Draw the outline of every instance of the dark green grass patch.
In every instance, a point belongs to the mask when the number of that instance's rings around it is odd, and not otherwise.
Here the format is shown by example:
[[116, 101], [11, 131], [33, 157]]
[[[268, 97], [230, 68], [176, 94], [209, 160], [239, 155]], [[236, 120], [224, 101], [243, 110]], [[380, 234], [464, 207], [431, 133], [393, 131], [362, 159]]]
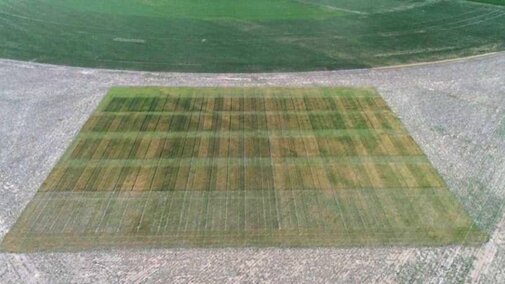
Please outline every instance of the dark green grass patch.
[[446, 187], [444, 182], [399, 121], [373, 89], [327, 88], [113, 88], [100, 104], [3, 241], [2, 249], [13, 252], [78, 250], [117, 247], [130, 247], [317, 246], [420, 245], [473, 244], [484, 241], [487, 237], [474, 223]]
[[[465, 1], [397, 0], [275, 0], [215, 0], [211, 1], [193, 0], [182, 1], [170, 0], [139, 1], [135, 0], [66, 0], [0, 0], [0, 57], [66, 65], [123, 69], [169, 71], [210, 72], [297, 71], [360, 68], [438, 60], [504, 50], [505, 11], [502, 6], [482, 5]], [[498, 4], [499, 0], [488, 0]]]

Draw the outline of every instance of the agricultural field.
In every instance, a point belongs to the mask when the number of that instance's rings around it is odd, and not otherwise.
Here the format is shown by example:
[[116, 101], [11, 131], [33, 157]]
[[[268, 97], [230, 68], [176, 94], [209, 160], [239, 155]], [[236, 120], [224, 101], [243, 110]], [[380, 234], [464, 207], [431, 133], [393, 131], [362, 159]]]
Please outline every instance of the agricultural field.
[[[210, 0], [153, 0], [149, 1], [133, 0], [0, 0], [0, 57], [5, 58], [74, 66], [159, 71], [209, 72], [261, 72], [325, 70], [361, 68], [441, 60], [505, 50], [505, 8], [502, 0], [456, 1], [421, 0]], [[502, 4], [494, 5], [479, 2]]]
[[119, 247], [138, 247], [309, 246], [352, 246], [477, 244], [487, 240], [487, 235], [478, 228], [447, 188], [444, 182], [396, 116], [373, 88], [112, 88], [86, 123], [1, 244], [2, 249], [9, 252], [62, 251]]

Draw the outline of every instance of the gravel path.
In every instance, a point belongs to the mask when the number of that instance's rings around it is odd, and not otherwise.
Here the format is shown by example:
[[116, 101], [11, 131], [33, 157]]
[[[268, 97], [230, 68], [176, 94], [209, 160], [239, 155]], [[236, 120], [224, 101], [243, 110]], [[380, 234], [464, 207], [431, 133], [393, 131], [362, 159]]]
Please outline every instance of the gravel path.
[[491, 241], [480, 247], [403, 248], [399, 247], [330, 249], [276, 249], [189, 249], [115, 250], [72, 253], [0, 254], [0, 283], [117, 282], [217, 282], [221, 283], [252, 282], [408, 282], [417, 280], [424, 282], [505, 282], [505, 220], [502, 216], [505, 193], [505, 52], [485, 56], [432, 64], [380, 69], [327, 72], [268, 74], [196, 74], [125, 72], [53, 66], [5, 60], [0, 61], [0, 240], [5, 235], [85, 121], [112, 85], [204, 86], [375, 86], [397, 114], [447, 182], [449, 187], [479, 224], [490, 232]]

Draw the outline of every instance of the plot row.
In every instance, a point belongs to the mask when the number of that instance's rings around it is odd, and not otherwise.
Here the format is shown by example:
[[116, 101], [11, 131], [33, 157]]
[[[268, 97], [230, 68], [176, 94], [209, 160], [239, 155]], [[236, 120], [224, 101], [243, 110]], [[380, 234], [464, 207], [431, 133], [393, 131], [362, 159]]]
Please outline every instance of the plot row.
[[207, 131], [233, 131], [274, 130], [298, 130], [302, 131], [332, 129], [401, 129], [401, 122], [390, 111], [381, 111], [379, 112], [338, 112], [321, 114], [309, 113], [291, 113], [287, 114], [279, 113], [258, 114], [208, 113], [166, 114], [142, 114], [137, 113], [125, 115], [94, 115], [87, 122], [81, 132], [154, 132]]
[[186, 234], [213, 233], [230, 233], [231, 237], [244, 233], [268, 237], [282, 230], [288, 235], [297, 234], [333, 232], [333, 237], [341, 238], [346, 236], [355, 237], [379, 238], [383, 235], [388, 238], [401, 237], [406, 239], [419, 237], [426, 238], [426, 234], [437, 233], [433, 237], [448, 234], [458, 234], [471, 227], [471, 222], [454, 201], [447, 190], [425, 188], [408, 190], [394, 189], [375, 190], [371, 189], [356, 189], [352, 191], [328, 191], [322, 192], [300, 191], [279, 191], [208, 192], [186, 191], [179, 192], [123, 193], [110, 196], [103, 193], [97, 193], [81, 196], [74, 192], [66, 198], [47, 196], [47, 192], [38, 194], [34, 200], [34, 213], [25, 220], [26, 235], [33, 236], [63, 234], [70, 236], [77, 235], [92, 235], [98, 238], [101, 234], [118, 236], [151, 235], [160, 235], [179, 236], [183, 239], [190, 237]]
[[428, 187], [443, 187], [444, 183], [429, 163], [416, 161], [418, 162], [387, 162], [375, 163], [371, 162], [353, 163], [326, 163], [322, 162], [318, 164], [277, 162], [256, 164], [219, 162], [203, 165], [190, 164], [149, 166], [85, 166], [56, 167], [51, 173], [42, 186], [41, 191], [167, 191], [179, 190], [215, 191], [266, 190], [326, 190], [352, 188], [405, 188]]
[[135, 98], [127, 97], [114, 97], [103, 110], [106, 112], [163, 112], [200, 111], [204, 112], [223, 111], [234, 111], [257, 112], [268, 111], [272, 112], [293, 111], [333, 111], [337, 110], [341, 111], [358, 110], [376, 110], [389, 109], [382, 98], [378, 96], [370, 97], [340, 97], [336, 96], [318, 97], [307, 97], [165, 97], [139, 97]]
[[255, 137], [213, 137], [169, 138], [151, 137], [129, 138], [80, 138], [68, 158], [81, 160], [144, 159], [202, 158], [247, 158], [270, 157], [276, 158], [287, 157], [328, 157], [351, 156], [421, 155], [423, 153], [409, 135], [390, 135], [382, 134], [380, 135], [366, 135], [327, 137], [273, 137], [269, 138]]

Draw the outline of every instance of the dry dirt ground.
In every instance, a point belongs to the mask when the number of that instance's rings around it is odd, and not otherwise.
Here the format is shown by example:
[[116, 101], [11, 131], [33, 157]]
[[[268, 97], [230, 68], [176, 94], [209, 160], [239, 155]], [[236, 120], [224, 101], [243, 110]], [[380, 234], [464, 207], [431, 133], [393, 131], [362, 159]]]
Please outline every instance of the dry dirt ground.
[[490, 233], [490, 242], [478, 247], [462, 247], [412, 248], [400, 247], [281, 249], [275, 248], [116, 250], [67, 253], [0, 254], [0, 283], [59, 283], [64, 282], [97, 283], [149, 282], [160, 283], [209, 282], [226, 283], [249, 282], [307, 282], [477, 282], [488, 283], [505, 282], [505, 221], [502, 211], [505, 198], [505, 52], [485, 56], [431, 64], [380, 69], [328, 72], [253, 74], [196, 74], [125, 72], [64, 67], [0, 60], [0, 240], [5, 235], [85, 121], [111, 86], [124, 85], [191, 86], [374, 86], [400, 118], [455, 194], [475, 220]]

